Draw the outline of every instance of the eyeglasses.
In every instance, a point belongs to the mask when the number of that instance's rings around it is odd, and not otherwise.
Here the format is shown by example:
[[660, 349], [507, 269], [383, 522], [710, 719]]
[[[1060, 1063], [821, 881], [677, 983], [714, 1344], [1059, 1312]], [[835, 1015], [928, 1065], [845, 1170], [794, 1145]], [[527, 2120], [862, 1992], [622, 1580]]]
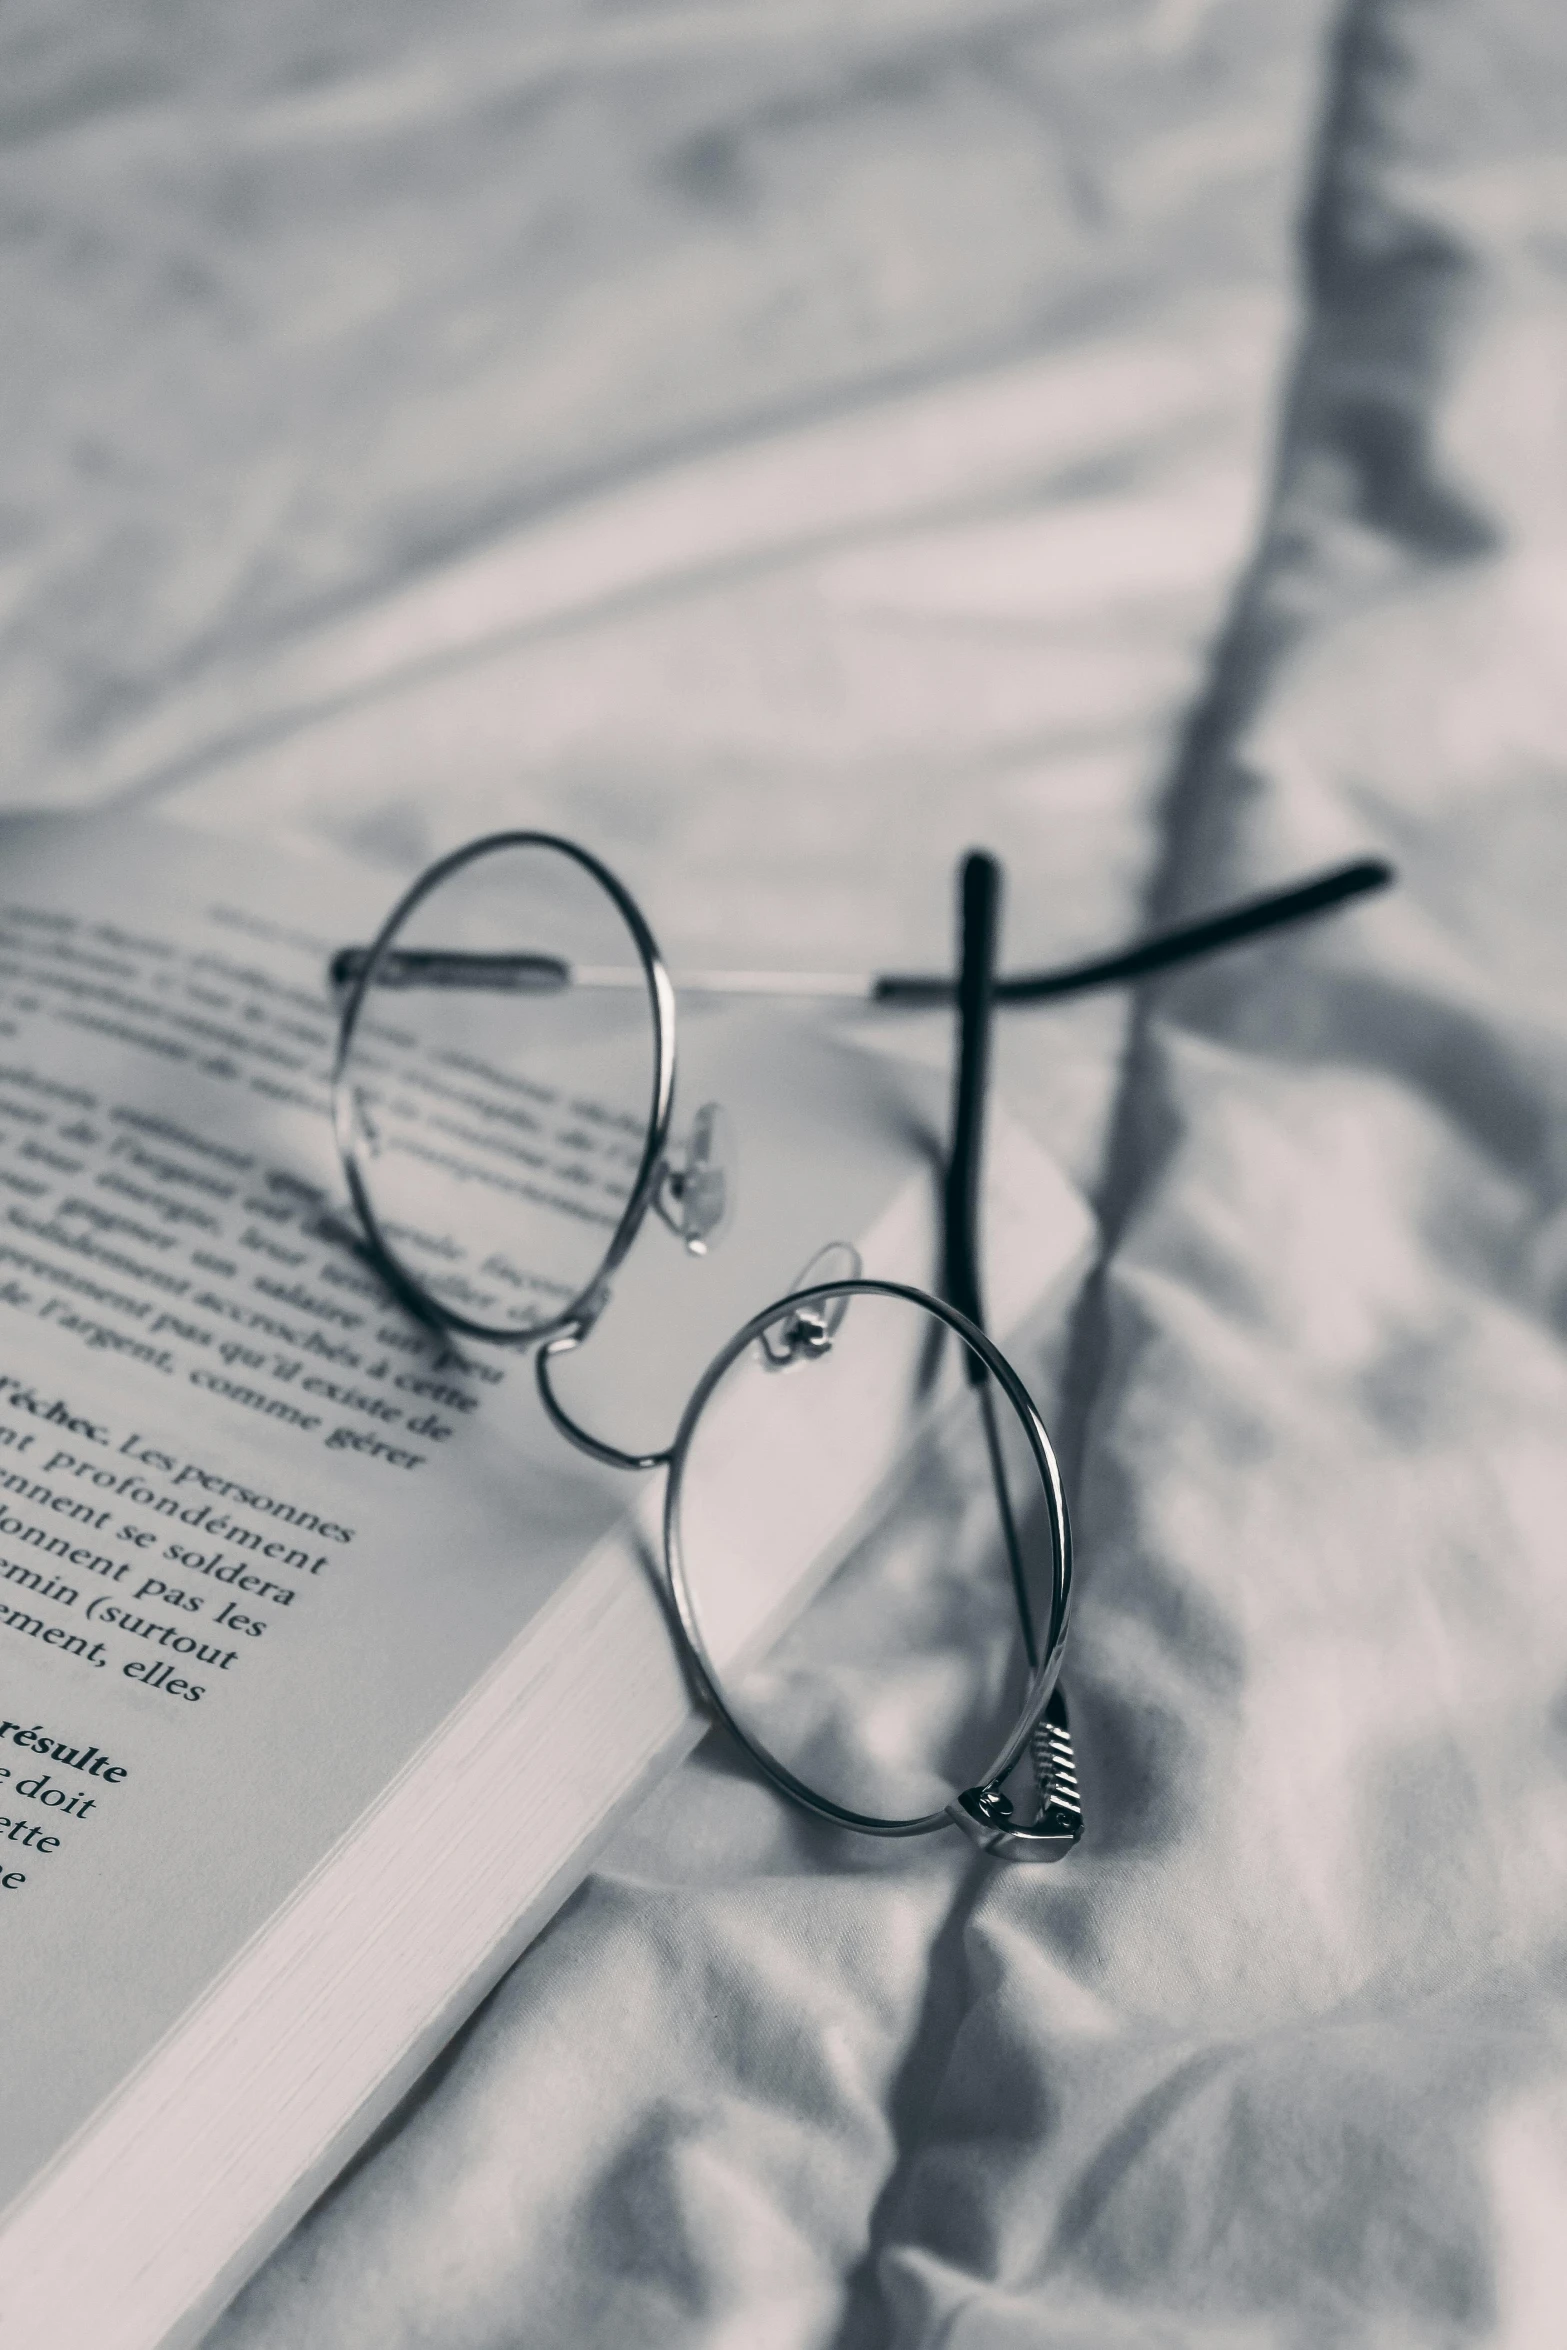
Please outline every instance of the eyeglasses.
[[[548, 1418], [573, 1445], [618, 1469], [665, 1469], [664, 1562], [676, 1630], [700, 1693], [775, 1786], [817, 1816], [874, 1836], [913, 1836], [953, 1822], [998, 1858], [1056, 1860], [1081, 1837], [1082, 1812], [1060, 1671], [1071, 1605], [1071, 1535], [1057, 1462], [1027, 1386], [984, 1331], [975, 1242], [992, 1008], [1124, 981], [1337, 904], [1392, 878], [1385, 865], [1357, 863], [1085, 965], [998, 979], [995, 964], [1001, 869], [979, 853], [965, 861], [959, 975], [700, 973], [680, 991], [958, 1004], [959, 1043], [953, 1134], [943, 1198], [943, 1296], [864, 1275], [851, 1247], [830, 1242], [788, 1294], [765, 1305], [737, 1330], [696, 1383], [667, 1447], [633, 1451], [590, 1429], [560, 1401], [553, 1366], [589, 1339], [620, 1267], [651, 1216], [697, 1255], [716, 1245], [733, 1204], [734, 1162], [721, 1105], [705, 1103], [675, 1143], [676, 991], [641, 909], [608, 867], [575, 841], [517, 831], [474, 841], [429, 867], [398, 902], [370, 946], [341, 949], [330, 969], [341, 1003], [332, 1115], [345, 1176], [372, 1258], [411, 1311], [451, 1337], [532, 1349]], [[1028, 1755], [1034, 1817], [1016, 1819], [1006, 1785]], [[814, 1559], [814, 1580], [802, 1594], [795, 1567]]]

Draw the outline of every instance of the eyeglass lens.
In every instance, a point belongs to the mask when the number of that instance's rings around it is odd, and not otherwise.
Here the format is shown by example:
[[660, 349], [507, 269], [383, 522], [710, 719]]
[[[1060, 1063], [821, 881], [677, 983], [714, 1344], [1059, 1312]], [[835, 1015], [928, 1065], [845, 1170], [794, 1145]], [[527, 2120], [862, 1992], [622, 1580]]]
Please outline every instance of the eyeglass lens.
[[[592, 1286], [629, 1209], [649, 1135], [657, 1046], [649, 988], [636, 941], [614, 897], [589, 867], [561, 848], [533, 841], [486, 845], [413, 895], [372, 961], [339, 1078], [352, 1100], [355, 1159], [379, 1240], [398, 1273], [446, 1310], [495, 1335], [516, 1338], [550, 1325]], [[573, 983], [586, 970], [597, 984]]]
[[[952, 1795], [989, 1777], [1023, 1711], [1030, 1676], [978, 1398], [962, 1340], [926, 1306], [900, 1295], [855, 1294], [824, 1352], [808, 1327], [803, 1339], [786, 1316], [731, 1359], [691, 1426], [679, 1468], [676, 1580], [699, 1655], [737, 1728], [808, 1788], [845, 1812], [910, 1822], [941, 1811]], [[1043, 1477], [1017, 1410], [991, 1386], [1028, 1604], [1042, 1641], [1052, 1618], [1053, 1552]], [[796, 1577], [803, 1559], [819, 1562], [803, 1608]]]

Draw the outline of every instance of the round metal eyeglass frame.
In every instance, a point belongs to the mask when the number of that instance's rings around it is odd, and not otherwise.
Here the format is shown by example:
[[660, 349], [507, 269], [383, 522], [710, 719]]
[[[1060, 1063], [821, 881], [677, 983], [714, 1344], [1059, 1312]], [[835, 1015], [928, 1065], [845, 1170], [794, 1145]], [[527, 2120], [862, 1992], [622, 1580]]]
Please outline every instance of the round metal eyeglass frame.
[[[705, 1701], [768, 1780], [803, 1809], [840, 1827], [883, 1838], [911, 1837], [955, 1823], [992, 1857], [1050, 1862], [1065, 1856], [1082, 1834], [1082, 1811], [1064, 1701], [1057, 1685], [1070, 1617], [1072, 1574], [1070, 1522], [1056, 1458], [1042, 1420], [1014, 1367], [979, 1327], [947, 1302], [900, 1282], [856, 1278], [814, 1283], [763, 1309], [734, 1334], [700, 1379], [687, 1404], [671, 1451], [663, 1518], [666, 1569], [690, 1665]], [[831, 1342], [826, 1333], [861, 1296], [900, 1300], [933, 1316], [964, 1343], [985, 1418], [1029, 1674], [1020, 1710], [979, 1784], [956, 1795], [941, 1809], [918, 1815], [886, 1817], [850, 1809], [801, 1780], [751, 1729], [732, 1706], [703, 1634], [687, 1571], [680, 1514], [690, 1450], [704, 1410], [726, 1373], [754, 1343], [779, 1360], [770, 1343], [780, 1325], [824, 1334], [808, 1354], [824, 1353]], [[1017, 1534], [998, 1457], [988, 1381], [1001, 1391], [1023, 1430], [1044, 1497], [1051, 1550], [1051, 1605], [1042, 1640], [1035, 1632], [1023, 1592]], [[1033, 1823], [1016, 1822], [1004, 1786], [1028, 1747], [1040, 1806]]]
[[[333, 957], [330, 975], [342, 1009], [332, 1077], [332, 1121], [347, 1184], [373, 1257], [394, 1291], [426, 1322], [473, 1340], [536, 1349], [536, 1380], [547, 1415], [565, 1438], [596, 1459], [624, 1469], [668, 1468], [664, 1518], [666, 1571], [686, 1658], [702, 1696], [773, 1786], [817, 1817], [865, 1834], [903, 1838], [955, 1823], [990, 1856], [1015, 1860], [1059, 1860], [1082, 1836], [1082, 1812], [1060, 1671], [1071, 1606], [1071, 1534], [1059, 1471], [1046, 1429], [1017, 1373], [981, 1328], [976, 1241], [978, 1170], [992, 1005], [1040, 1002], [1149, 975], [1388, 886], [1394, 873], [1383, 861], [1365, 858], [1085, 963], [998, 979], [993, 966], [1000, 873], [993, 859], [972, 855], [963, 867], [963, 964], [958, 976], [704, 972], [688, 983], [694, 992], [829, 998], [918, 1006], [958, 1003], [960, 1047], [953, 1145], [945, 1189], [945, 1285], [951, 1301], [897, 1283], [860, 1279], [810, 1280], [752, 1317], [716, 1357], [689, 1398], [672, 1444], [661, 1452], [630, 1454], [590, 1434], [565, 1411], [551, 1385], [551, 1359], [581, 1345], [607, 1301], [609, 1283], [656, 1201], [671, 1171], [667, 1154], [676, 1075], [676, 991], [640, 907], [606, 865], [570, 838], [522, 829], [483, 836], [437, 861], [398, 899], [369, 948], [346, 947]], [[715, 1387], [746, 1347], [758, 1342], [776, 1363], [779, 1330], [805, 1335], [805, 1352], [823, 1351], [855, 1295], [900, 1297], [930, 1313], [963, 1340], [980, 1408], [1030, 1676], [1022, 1707], [984, 1779], [932, 1813], [892, 1819], [852, 1811], [799, 1780], [736, 1716], [702, 1638], [681, 1548], [680, 1502], [692, 1437]], [[360, 1155], [367, 1140], [346, 1065], [370, 989], [380, 981], [396, 986], [550, 988], [580, 983], [645, 988], [653, 1039], [647, 1132], [637, 1172], [603, 1258], [577, 1295], [549, 1319], [527, 1328], [485, 1325], [439, 1299], [402, 1262], [376, 1213]], [[531, 954], [410, 953], [395, 944], [405, 921], [444, 882], [487, 853], [532, 847], [566, 856], [602, 888], [623, 919], [637, 958], [634, 972], [580, 975], [553, 958]], [[1052, 1548], [1051, 1611], [1042, 1642], [1030, 1620], [1019, 1546], [994, 1419], [993, 1384], [1017, 1415], [1042, 1483]], [[1032, 1824], [1016, 1823], [1003, 1786], [1028, 1748], [1040, 1809]]]
[[[368, 949], [345, 949], [334, 959], [333, 977], [344, 990], [331, 1082], [334, 1136], [350, 1195], [378, 1266], [421, 1318], [470, 1338], [496, 1344], [532, 1346], [563, 1338], [571, 1347], [581, 1342], [605, 1302], [608, 1281], [628, 1253], [656, 1196], [663, 1170], [673, 1108], [676, 1062], [674, 987], [640, 907], [610, 869], [584, 847], [562, 836], [529, 830], [483, 835], [431, 865], [394, 905]], [[646, 1135], [627, 1201], [602, 1257], [576, 1295], [547, 1319], [524, 1328], [483, 1323], [438, 1298], [402, 1260], [377, 1211], [362, 1160], [368, 1141], [348, 1068], [354, 1042], [372, 988], [387, 982], [396, 987], [530, 987], [569, 983], [569, 975], [545, 958], [408, 953], [395, 942], [418, 907], [457, 874], [495, 852], [529, 849], [558, 854], [573, 862], [601, 888], [625, 924], [648, 1001], [652, 1047]], [[552, 1416], [584, 1448], [621, 1466], [657, 1465], [600, 1444], [569, 1421], [545, 1389]]]

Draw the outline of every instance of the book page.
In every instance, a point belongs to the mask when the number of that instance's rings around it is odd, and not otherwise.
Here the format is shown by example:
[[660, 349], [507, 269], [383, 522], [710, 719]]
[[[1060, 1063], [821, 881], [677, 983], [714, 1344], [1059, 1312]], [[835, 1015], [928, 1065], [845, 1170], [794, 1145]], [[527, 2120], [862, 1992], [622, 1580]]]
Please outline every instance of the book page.
[[[0, 2205], [16, 2194], [183, 2012], [467, 1693], [646, 1486], [576, 1454], [543, 1419], [526, 1354], [447, 1342], [410, 1317], [366, 1260], [334, 1159], [326, 1080], [335, 1030], [324, 970], [333, 947], [374, 933], [391, 894], [354, 868], [238, 857], [230, 846], [148, 823], [94, 820], [8, 824], [0, 836], [0, 2007], [8, 2052]], [[649, 1220], [598, 1332], [562, 1370], [571, 1407], [623, 1443], [667, 1442], [692, 1379], [738, 1321], [780, 1292], [821, 1243], [865, 1229], [920, 1169], [918, 1090], [835, 1048], [804, 1019], [751, 1012], [691, 1022], [681, 1038], [684, 1110], [718, 1089], [742, 1141], [741, 1203], [723, 1248], [699, 1263]], [[579, 1197], [593, 1139], [578, 1117], [548, 1147]]]

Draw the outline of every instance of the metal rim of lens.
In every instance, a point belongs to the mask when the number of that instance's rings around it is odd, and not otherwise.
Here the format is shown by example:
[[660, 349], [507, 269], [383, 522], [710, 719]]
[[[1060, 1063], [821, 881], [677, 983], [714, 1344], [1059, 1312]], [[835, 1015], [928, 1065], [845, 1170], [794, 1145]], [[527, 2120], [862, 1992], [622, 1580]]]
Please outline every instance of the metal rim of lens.
[[[675, 1075], [675, 996], [668, 972], [640, 907], [612, 871], [579, 843], [554, 834], [525, 830], [493, 833], [468, 843], [430, 865], [394, 905], [377, 934], [343, 1006], [331, 1079], [331, 1110], [337, 1150], [351, 1196], [376, 1261], [400, 1293], [426, 1317], [465, 1336], [502, 1344], [531, 1346], [582, 1324], [604, 1283], [626, 1256], [651, 1203], [672, 1115]], [[447, 879], [488, 854], [525, 847], [558, 852], [574, 862], [604, 889], [628, 928], [646, 984], [654, 1039], [647, 1139], [624, 1212], [601, 1260], [576, 1296], [551, 1320], [523, 1330], [481, 1323], [442, 1302], [405, 1266], [381, 1227], [359, 1159], [360, 1137], [347, 1065], [360, 1015], [383, 959], [406, 920]]]
[[740, 1355], [788, 1310], [863, 1295], [895, 1298], [928, 1312], [954, 1331], [990, 1373], [1017, 1415], [1043, 1486], [1052, 1542], [1052, 1594], [1049, 1627], [1017, 1717], [995, 1761], [979, 1783], [991, 1785], [1005, 1778], [1017, 1762], [1058, 1678], [1070, 1614], [1072, 1563], [1070, 1524], [1058, 1465], [1044, 1423], [1013, 1366], [982, 1330], [943, 1300], [906, 1284], [863, 1278], [812, 1285], [775, 1301], [741, 1327], [710, 1364], [689, 1399], [672, 1447], [664, 1504], [664, 1541], [666, 1572], [685, 1649], [707, 1702], [762, 1772], [782, 1791], [818, 1817], [862, 1833], [888, 1837], [920, 1835], [951, 1824], [950, 1809], [898, 1819], [865, 1814], [837, 1803], [797, 1777], [737, 1717], [725, 1697], [721, 1676], [709, 1657], [690, 1594], [681, 1539], [680, 1502], [690, 1445], [703, 1411], [718, 1384]]

